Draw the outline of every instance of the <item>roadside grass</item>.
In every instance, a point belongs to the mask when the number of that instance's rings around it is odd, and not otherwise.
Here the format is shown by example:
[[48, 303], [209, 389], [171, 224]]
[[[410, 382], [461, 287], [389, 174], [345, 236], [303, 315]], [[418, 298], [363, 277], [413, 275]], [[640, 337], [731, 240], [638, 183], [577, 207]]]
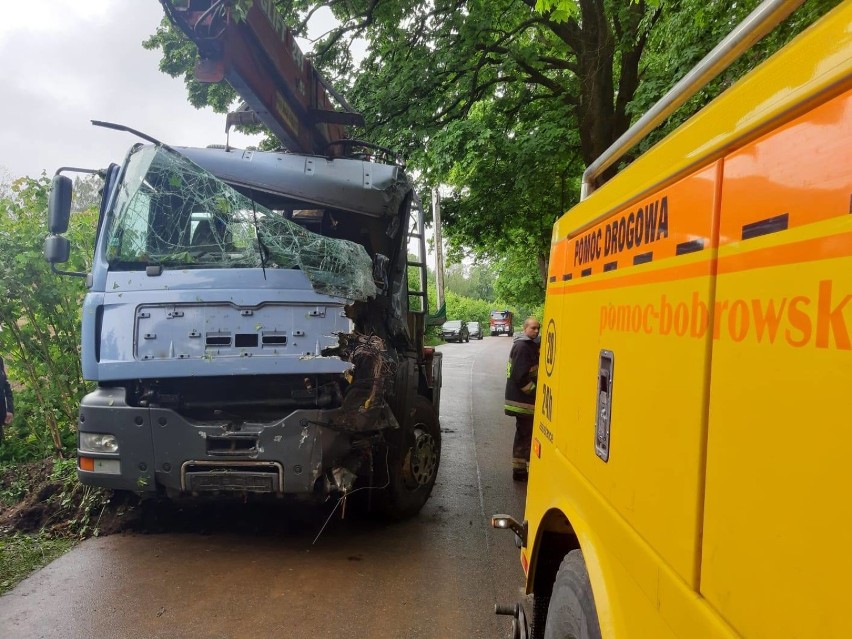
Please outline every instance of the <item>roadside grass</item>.
[[433, 335], [434, 334], [427, 333], [424, 338], [424, 345], [431, 347], [437, 346], [445, 343], [441, 338]]
[[81, 485], [76, 479], [76, 459], [47, 459], [35, 462], [0, 464], [0, 594], [7, 592], [23, 579], [69, 550], [79, 541], [92, 536], [97, 536], [103, 531], [109, 534], [120, 527], [123, 512], [108, 508], [111, 492]]
[[21, 533], [15, 533], [8, 536], [0, 537], [0, 594], [4, 594], [13, 588], [22, 580], [38, 569], [49, 563], [69, 550], [77, 542], [77, 538], [53, 538], [43, 532], [30, 535]]

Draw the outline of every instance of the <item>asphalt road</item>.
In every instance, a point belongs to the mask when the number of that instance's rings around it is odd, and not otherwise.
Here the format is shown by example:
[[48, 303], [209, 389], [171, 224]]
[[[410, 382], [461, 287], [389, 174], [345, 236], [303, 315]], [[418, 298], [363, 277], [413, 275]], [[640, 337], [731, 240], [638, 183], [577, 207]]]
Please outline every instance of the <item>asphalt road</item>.
[[525, 484], [512, 482], [510, 466], [513, 420], [502, 413], [502, 397], [510, 338], [489, 336], [481, 341], [445, 345], [441, 417], [443, 446], [440, 470], [433, 495], [417, 518], [397, 524], [381, 524], [353, 516], [341, 520], [337, 511], [314, 543], [328, 512], [294, 512], [277, 504], [257, 519], [238, 506], [197, 518], [192, 512], [179, 514], [165, 524], [165, 533], [116, 535], [88, 540], [20, 584], [0, 600], [0, 638], [250, 638], [432, 638], [457, 639], [509, 637], [510, 620], [493, 614], [494, 603], [512, 603], [524, 599], [522, 574], [511, 533], [490, 529], [489, 518], [498, 511], [523, 516]]

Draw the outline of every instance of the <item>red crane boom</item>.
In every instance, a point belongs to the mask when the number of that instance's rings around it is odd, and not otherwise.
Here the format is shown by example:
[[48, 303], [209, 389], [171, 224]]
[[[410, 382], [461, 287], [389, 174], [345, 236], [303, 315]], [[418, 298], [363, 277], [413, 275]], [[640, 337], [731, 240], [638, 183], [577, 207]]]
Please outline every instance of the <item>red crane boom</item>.
[[[330, 143], [346, 138], [346, 125], [363, 126], [364, 121], [326, 81], [303, 54], [272, 0], [255, 0], [246, 11], [224, 0], [160, 0], [168, 19], [196, 44], [201, 58], [195, 69], [195, 78], [202, 82], [217, 82], [226, 79], [248, 106], [228, 115], [226, 130], [233, 124], [259, 121], [266, 125], [289, 151], [329, 155], [339, 155], [343, 149]], [[344, 110], [334, 110], [332, 97]]]

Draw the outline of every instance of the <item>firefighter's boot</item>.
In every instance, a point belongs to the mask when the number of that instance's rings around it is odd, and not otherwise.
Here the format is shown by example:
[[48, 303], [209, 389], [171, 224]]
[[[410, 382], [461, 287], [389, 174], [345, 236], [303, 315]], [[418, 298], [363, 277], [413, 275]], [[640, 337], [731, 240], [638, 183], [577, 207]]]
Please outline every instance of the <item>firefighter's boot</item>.
[[512, 464], [512, 472], [513, 480], [518, 481], [527, 481], [528, 477], [528, 463], [526, 459], [515, 457], [513, 457]]

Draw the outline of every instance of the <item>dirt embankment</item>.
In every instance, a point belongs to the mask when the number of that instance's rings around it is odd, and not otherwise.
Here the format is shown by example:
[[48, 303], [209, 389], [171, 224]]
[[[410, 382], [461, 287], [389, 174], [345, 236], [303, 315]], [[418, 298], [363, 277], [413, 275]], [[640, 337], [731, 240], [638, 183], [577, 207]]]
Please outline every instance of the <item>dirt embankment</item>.
[[108, 491], [83, 486], [77, 482], [72, 462], [56, 462], [52, 459], [0, 467], [0, 536], [18, 533], [42, 533], [50, 536], [81, 537], [110, 534], [134, 527], [138, 522], [138, 509], [131, 499], [124, 495], [117, 497]]
[[[151, 500], [142, 503], [136, 495], [84, 486], [77, 481], [74, 460], [58, 462], [47, 460], [0, 468], [0, 538], [18, 533], [81, 539], [124, 532], [156, 533], [161, 532], [184, 532], [207, 534], [216, 531], [244, 534], [278, 534], [284, 531], [307, 529], [320, 532], [336, 510], [338, 520], [342, 516], [336, 499], [317, 504], [295, 503], [289, 501], [235, 497], [205, 500], [187, 500], [174, 502]], [[346, 519], [376, 519], [367, 513], [369, 504], [352, 498], [345, 511]]]

